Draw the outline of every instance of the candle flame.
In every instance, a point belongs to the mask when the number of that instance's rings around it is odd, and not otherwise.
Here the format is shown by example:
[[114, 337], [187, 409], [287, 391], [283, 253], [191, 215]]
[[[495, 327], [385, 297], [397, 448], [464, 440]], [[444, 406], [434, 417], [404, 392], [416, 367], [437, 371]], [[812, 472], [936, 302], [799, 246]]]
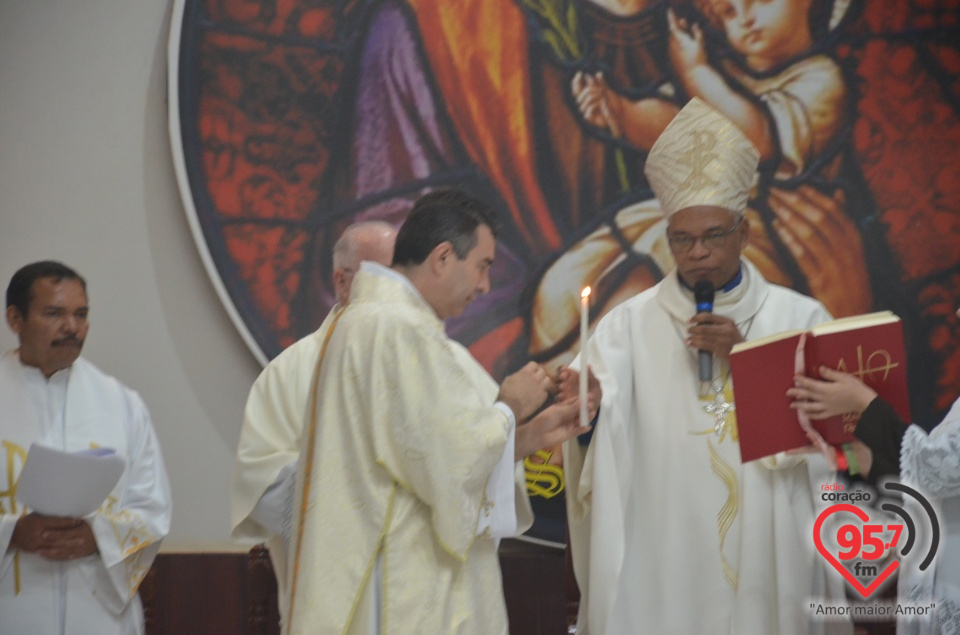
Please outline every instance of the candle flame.
[[591, 288], [592, 287], [588, 286], [583, 289], [581, 294], [581, 298], [586, 298], [590, 295], [591, 291]]

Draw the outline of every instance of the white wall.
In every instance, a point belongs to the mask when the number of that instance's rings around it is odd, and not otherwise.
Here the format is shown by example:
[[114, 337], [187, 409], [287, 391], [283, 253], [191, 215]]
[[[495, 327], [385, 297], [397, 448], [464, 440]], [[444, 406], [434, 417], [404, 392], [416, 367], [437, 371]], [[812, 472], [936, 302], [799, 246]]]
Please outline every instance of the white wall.
[[[229, 541], [229, 482], [246, 393], [260, 368], [230, 321], [206, 275], [188, 227], [173, 175], [167, 132], [166, 53], [171, 8], [165, 1], [89, 0], [82, 2], [44, 0], [0, 0], [0, 281], [4, 290], [15, 269], [37, 259], [58, 259], [74, 267], [88, 279], [92, 328], [83, 354], [100, 367], [140, 392], [147, 404], [162, 445], [174, 495], [173, 529], [164, 550], [196, 549], [221, 550], [238, 548]], [[0, 348], [15, 348], [16, 338], [3, 327]]]

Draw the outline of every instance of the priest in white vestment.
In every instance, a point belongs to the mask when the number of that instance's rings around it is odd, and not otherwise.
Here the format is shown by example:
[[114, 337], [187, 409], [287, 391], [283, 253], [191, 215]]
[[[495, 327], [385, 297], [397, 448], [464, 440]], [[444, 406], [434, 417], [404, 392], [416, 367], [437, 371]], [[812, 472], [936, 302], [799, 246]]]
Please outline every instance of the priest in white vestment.
[[362, 261], [370, 261], [389, 266], [392, 261], [396, 229], [389, 224], [378, 220], [350, 225], [335, 243], [333, 250], [333, 285], [338, 301], [316, 331], [292, 344], [266, 366], [251, 388], [245, 409], [231, 491], [231, 512], [232, 536], [237, 539], [266, 542], [278, 585], [278, 606], [281, 619], [287, 614], [286, 570], [300, 442], [311, 383], [322, 341], [335, 317], [348, 302], [353, 279]]
[[[843, 590], [814, 549], [811, 529], [817, 512], [814, 487], [829, 476], [825, 460], [817, 455], [777, 455], [742, 465], [727, 358], [734, 343], [787, 330], [810, 327], [831, 318], [819, 302], [765, 281], [756, 268], [739, 256], [751, 233], [744, 212], [760, 155], [736, 126], [695, 98], [681, 111], [655, 144], [646, 162], [646, 174], [667, 218], [667, 238], [677, 265], [659, 284], [616, 307], [599, 322], [588, 344], [588, 364], [603, 390], [600, 411], [592, 438], [567, 441], [564, 451], [572, 555], [581, 596], [577, 633], [592, 635], [654, 634], [797, 635], [813, 632], [851, 632], [850, 622], [821, 622], [811, 616], [810, 602], [843, 601]], [[692, 287], [706, 280], [715, 291], [712, 312], [698, 311]], [[698, 370], [698, 349], [712, 353], [712, 370], [702, 382]], [[564, 371], [565, 394], [576, 381], [576, 370]]]
[[[88, 330], [86, 284], [77, 273], [62, 264], [48, 261], [25, 266], [15, 274], [7, 291], [6, 318], [19, 340], [20, 347], [0, 358], [0, 518], [0, 634], [138, 635], [144, 632], [143, 614], [137, 591], [169, 529], [171, 510], [169, 486], [159, 447], [146, 407], [138, 395], [79, 356]], [[110, 447], [127, 462], [117, 485], [95, 513], [83, 519], [40, 516], [25, 508], [17, 496], [17, 482], [31, 444], [36, 442], [65, 452]]]
[[428, 193], [417, 202], [398, 234], [393, 269], [364, 262], [355, 280], [350, 304], [340, 313], [322, 345], [300, 461], [290, 575], [291, 607], [283, 632], [296, 634], [507, 635], [507, 622], [497, 550], [497, 538], [522, 532], [532, 521], [520, 459], [580, 432], [576, 401], [552, 405], [524, 423], [542, 404], [552, 383], [541, 368], [531, 363], [498, 386], [464, 348], [446, 337], [443, 320], [461, 313], [472, 300], [489, 289], [488, 271], [494, 257], [495, 221], [481, 203], [453, 189]]

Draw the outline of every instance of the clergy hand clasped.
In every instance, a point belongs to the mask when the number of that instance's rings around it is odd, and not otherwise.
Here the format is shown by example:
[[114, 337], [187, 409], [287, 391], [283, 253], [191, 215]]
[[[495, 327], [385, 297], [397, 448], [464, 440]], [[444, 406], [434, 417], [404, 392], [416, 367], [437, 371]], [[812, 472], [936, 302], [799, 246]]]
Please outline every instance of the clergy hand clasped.
[[506, 404], [513, 412], [518, 423], [528, 418], [541, 407], [546, 400], [553, 383], [540, 365], [534, 362], [530, 362], [520, 370], [506, 378], [501, 385], [498, 400]]
[[34, 513], [20, 517], [17, 521], [10, 543], [10, 549], [15, 549], [30, 553], [34, 553], [50, 560], [70, 560], [91, 555], [97, 552], [97, 547], [91, 527], [86, 521], [79, 519], [44, 516]]

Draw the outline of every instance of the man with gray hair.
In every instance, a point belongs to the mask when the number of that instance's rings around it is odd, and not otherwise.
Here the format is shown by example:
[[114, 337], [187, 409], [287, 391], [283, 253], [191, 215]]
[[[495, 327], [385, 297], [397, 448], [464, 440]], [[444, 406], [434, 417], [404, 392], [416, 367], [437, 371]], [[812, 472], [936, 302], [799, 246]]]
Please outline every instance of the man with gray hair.
[[362, 261], [378, 262], [387, 266], [392, 262], [396, 230], [392, 225], [381, 221], [367, 221], [348, 226], [335, 244], [333, 250], [333, 283], [338, 303], [343, 306], [348, 302], [352, 281]]
[[349, 301], [353, 278], [363, 260], [389, 266], [392, 261], [396, 231], [392, 225], [377, 220], [348, 226], [333, 248], [333, 281], [338, 302], [317, 330], [287, 348], [266, 366], [251, 388], [245, 410], [233, 480], [231, 501], [233, 538], [266, 541], [277, 578], [280, 615], [284, 615], [287, 601], [286, 580], [287, 544], [289, 539], [299, 444], [311, 381], [318, 356], [331, 323]]

